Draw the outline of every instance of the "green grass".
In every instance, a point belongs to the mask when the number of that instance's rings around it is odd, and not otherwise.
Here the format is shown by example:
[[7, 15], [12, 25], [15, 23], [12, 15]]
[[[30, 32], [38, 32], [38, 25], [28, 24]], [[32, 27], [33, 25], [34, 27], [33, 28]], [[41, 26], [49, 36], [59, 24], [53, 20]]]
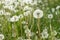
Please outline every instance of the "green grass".
[[[19, 21], [15, 22], [10, 22], [6, 19], [8, 19], [8, 17], [12, 17], [12, 16], [17, 15], [18, 17], [19, 14], [23, 14], [24, 10], [23, 12], [23, 9], [17, 7], [16, 9], [20, 10], [19, 11], [15, 13], [13, 11], [6, 9], [5, 10], [6, 12], [10, 12], [11, 14], [11, 16], [9, 16], [0, 15], [0, 25], [1, 23], [0, 29], [0, 33], [4, 34], [4, 40], [17, 40], [19, 36], [20, 37], [23, 37], [21, 38], [28, 39], [29, 37], [29, 35], [27, 38], [24, 27], [26, 25], [29, 27], [27, 28], [32, 30], [31, 31], [35, 33], [32, 37], [30, 37], [32, 40], [40, 40], [39, 38], [39, 34], [35, 32], [38, 31], [37, 23], [38, 24], [39, 24], [40, 29], [39, 27], [41, 33], [44, 29], [45, 28], [49, 29], [48, 30], [49, 35], [48, 38], [44, 39], [42, 39], [40, 36], [41, 40], [53, 40], [56, 38], [60, 39], [60, 9], [58, 10], [56, 10], [56, 7], [60, 5], [60, 0], [48, 0], [47, 4], [48, 3], [48, 5], [46, 5], [46, 2], [45, 4], [44, 0], [43, 1], [43, 4], [38, 3], [38, 5], [36, 7], [36, 5], [31, 8], [35, 9], [31, 12], [32, 14], [28, 16], [26, 17], [21, 18], [23, 19], [19, 19]], [[37, 7], [40, 8], [42, 11], [43, 9], [44, 15], [41, 19], [39, 19], [40, 22], [39, 23], [37, 18], [36, 20], [33, 16], [34, 15], [32, 15], [34, 11]], [[48, 14], [49, 14], [52, 13], [53, 15], [53, 19], [51, 19], [51, 27], [52, 26], [50, 31], [50, 22], [49, 21], [50, 19], [48, 19]], [[57, 35], [55, 36], [51, 34], [51, 29], [53, 33], [54, 29], [55, 30], [57, 31]], [[20, 23], [23, 21], [27, 21], [28, 24], [24, 24]], [[4, 9], [5, 8], [1, 7], [3, 5], [0, 5], [0, 9]], [[51, 9], [54, 8], [55, 10], [53, 13]], [[56, 12], [58, 12], [57, 16], [56, 13]], [[35, 38], [37, 35], [37, 39]], [[14, 36], [11, 35], [14, 34]], [[44, 7], [43, 5], [44, 3]], [[30, 6], [30, 5], [29, 4], [29, 6]], [[49, 8], [49, 9], [48, 10], [48, 8]], [[12, 27], [13, 27], [13, 28], [12, 29]], [[54, 39], [52, 39], [52, 38], [53, 38]], [[21, 40], [21, 39], [20, 38], [20, 40]]]

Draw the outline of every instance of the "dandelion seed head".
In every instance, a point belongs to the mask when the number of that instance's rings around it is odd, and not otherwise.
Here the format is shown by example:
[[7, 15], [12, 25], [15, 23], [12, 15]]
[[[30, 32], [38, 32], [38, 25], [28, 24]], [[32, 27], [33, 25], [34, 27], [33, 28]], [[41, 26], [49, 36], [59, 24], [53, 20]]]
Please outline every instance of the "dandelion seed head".
[[51, 19], [53, 18], [53, 14], [48, 14], [48, 18]]
[[19, 17], [15, 15], [16, 16], [14, 16], [8, 20], [11, 22], [14, 22], [19, 21]]
[[27, 30], [26, 28], [25, 33], [30, 33], [31, 32], [28, 28]]
[[26, 25], [25, 24], [24, 29], [28, 29], [28, 26]]
[[55, 30], [52, 32], [55, 37], [57, 34], [56, 30]]
[[30, 30], [29, 29], [25, 29], [25, 32], [27, 37], [30, 36], [31, 38], [32, 35]]
[[5, 12], [4, 16], [5, 14], [6, 16], [9, 15], [10, 17], [11, 13], [9, 12]]
[[25, 21], [20, 22], [23, 24], [29, 24]]
[[4, 35], [2, 34], [0, 34], [0, 39], [4, 40], [2, 39], [4, 39]]
[[58, 10], [60, 7], [60, 6], [57, 6], [56, 9]]
[[56, 15], [58, 15], [58, 12], [55, 12]]
[[55, 8], [50, 9], [53, 11], [51, 12], [55, 12]]
[[42, 18], [43, 16], [43, 11], [39, 9], [36, 9], [33, 13], [33, 17], [36, 18]]
[[16, 33], [12, 33], [12, 37], [16, 37]]
[[35, 1], [31, 3], [31, 6], [37, 5], [37, 1]]
[[0, 15], [4, 15], [5, 14], [5, 10], [1, 9], [3, 10], [0, 10]]
[[22, 37], [18, 37], [18, 39], [16, 40], [23, 40], [23, 38]]
[[21, 19], [24, 17], [23, 14], [21, 14], [17, 17]]
[[24, 16], [27, 16], [31, 14], [31, 12], [30, 11], [26, 11], [25, 13], [24, 11]]
[[27, 4], [31, 4], [32, 2], [32, 0], [22, 0], [23, 2], [23, 3]]
[[24, 11], [32, 11], [32, 8], [28, 6], [25, 6], [23, 10]]
[[49, 34], [48, 35], [47, 29], [44, 29], [42, 33], [41, 32], [42, 38], [48, 38]]

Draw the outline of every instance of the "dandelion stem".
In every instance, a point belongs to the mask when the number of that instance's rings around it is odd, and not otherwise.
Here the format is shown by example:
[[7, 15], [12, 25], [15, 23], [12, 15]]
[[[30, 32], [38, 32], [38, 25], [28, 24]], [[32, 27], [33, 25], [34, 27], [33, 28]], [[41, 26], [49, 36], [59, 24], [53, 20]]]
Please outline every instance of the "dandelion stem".
[[[33, 26], [34, 26], [34, 19], [33, 16], [32, 16], [33, 14], [31, 15], [30, 13], [30, 18], [32, 19], [30, 20], [32, 22], [32, 24], [30, 28], [31, 31], [33, 31], [32, 29], [33, 29]], [[31, 20], [32, 20], [32, 21]]]
[[40, 19], [38, 17], [38, 21], [37, 24], [38, 30], [39, 40], [41, 40], [40, 35]]
[[[25, 20], [28, 24], [28, 17], [25, 17]], [[30, 39], [30, 36], [28, 34], [27, 38]], [[27, 28], [29, 28], [27, 23], [26, 26], [27, 24]]]
[[51, 19], [50, 21], [50, 28], [51, 36], [51, 40], [53, 40], [52, 28], [51, 23]]
[[20, 23], [21, 35], [22, 37], [22, 26], [21, 21], [20, 19]]

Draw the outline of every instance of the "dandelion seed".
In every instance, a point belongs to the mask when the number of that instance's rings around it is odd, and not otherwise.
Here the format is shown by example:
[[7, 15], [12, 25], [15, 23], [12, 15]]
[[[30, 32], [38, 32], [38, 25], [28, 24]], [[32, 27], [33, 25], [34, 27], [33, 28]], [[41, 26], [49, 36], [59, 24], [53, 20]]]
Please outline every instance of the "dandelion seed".
[[16, 33], [12, 33], [12, 37], [16, 37], [17, 36]]
[[48, 35], [47, 29], [44, 29], [42, 33], [40, 34], [42, 34], [42, 38], [48, 38], [49, 34]]
[[34, 36], [36, 34], [33, 32], [31, 32], [31, 36]]
[[53, 18], [53, 14], [48, 14], [48, 18], [51, 19]]
[[26, 33], [27, 38], [28, 36], [31, 37], [35, 35], [33, 32], [28, 32], [30, 33]]
[[58, 15], [58, 12], [55, 12], [56, 15]]
[[28, 6], [25, 6], [23, 10], [24, 11], [32, 11], [32, 8]]
[[57, 32], [55, 30], [52, 32], [55, 37], [57, 34]]
[[28, 29], [25, 30], [25, 31], [27, 38], [29, 35], [29, 37], [33, 36], [31, 34], [31, 31]]
[[25, 33], [30, 33], [31, 32], [28, 28], [27, 30], [26, 28]]
[[37, 5], [37, 1], [33, 0], [35, 1], [31, 3], [32, 6]]
[[22, 1], [26, 4], [31, 4], [32, 2], [32, 0], [24, 0]]
[[0, 39], [4, 40], [2, 39], [4, 39], [4, 35], [2, 34], [0, 34]]
[[15, 9], [14, 5], [9, 5], [5, 6], [4, 4], [3, 8], [5, 8], [6, 10], [6, 8], [12, 11], [16, 10]]
[[6, 0], [2, 3], [4, 3], [4, 5], [11, 5], [15, 2], [17, 1], [15, 0], [11, 1], [13, 0]]
[[27, 16], [32, 13], [30, 11], [26, 11], [25, 13], [24, 11], [24, 16]]
[[5, 5], [9, 5], [13, 3], [9, 0], [6, 0], [2, 3]]
[[25, 4], [22, 0], [20, 3], [21, 8], [22, 7], [26, 5]]
[[0, 15], [4, 15], [5, 11], [6, 10], [0, 10]]
[[43, 16], [43, 11], [39, 9], [36, 9], [33, 14], [33, 17], [36, 18], [42, 18]]
[[13, 5], [11, 5], [7, 7], [9, 8], [7, 9], [14, 11], [15, 9]]
[[15, 15], [14, 17], [13, 15], [12, 19], [11, 17], [9, 21], [12, 22], [14, 22], [19, 21], [19, 17]]
[[25, 21], [22, 21], [22, 24], [29, 24]]
[[18, 10], [14, 10], [15, 13], [19, 11]]
[[18, 39], [16, 40], [23, 40], [23, 38], [22, 37], [18, 37]]
[[42, 33], [42, 38], [48, 38], [48, 33], [44, 32], [46, 33]]
[[24, 17], [23, 14], [21, 14], [17, 17], [19, 18], [23, 18]]
[[35, 32], [38, 34], [38, 31]]
[[38, 3], [42, 3], [42, 0], [38, 0]]
[[31, 33], [26, 33], [27, 38], [28, 37], [31, 37]]
[[11, 13], [7, 12], [5, 12], [4, 15], [9, 15], [10, 17]]
[[60, 6], [57, 6], [56, 9], [58, 10], [60, 7]]
[[52, 8], [52, 12], [55, 12], [55, 10], [56, 9]]
[[28, 26], [26, 25], [25, 24], [24, 29], [28, 29]]
[[14, 2], [15, 8], [19, 5], [19, 2], [16, 1]]

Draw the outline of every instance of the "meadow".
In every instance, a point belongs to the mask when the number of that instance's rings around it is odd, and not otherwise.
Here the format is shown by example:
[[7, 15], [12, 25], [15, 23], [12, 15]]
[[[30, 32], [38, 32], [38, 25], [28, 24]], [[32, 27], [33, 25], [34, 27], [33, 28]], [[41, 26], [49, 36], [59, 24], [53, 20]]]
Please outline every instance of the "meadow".
[[60, 40], [60, 0], [0, 0], [0, 40]]

